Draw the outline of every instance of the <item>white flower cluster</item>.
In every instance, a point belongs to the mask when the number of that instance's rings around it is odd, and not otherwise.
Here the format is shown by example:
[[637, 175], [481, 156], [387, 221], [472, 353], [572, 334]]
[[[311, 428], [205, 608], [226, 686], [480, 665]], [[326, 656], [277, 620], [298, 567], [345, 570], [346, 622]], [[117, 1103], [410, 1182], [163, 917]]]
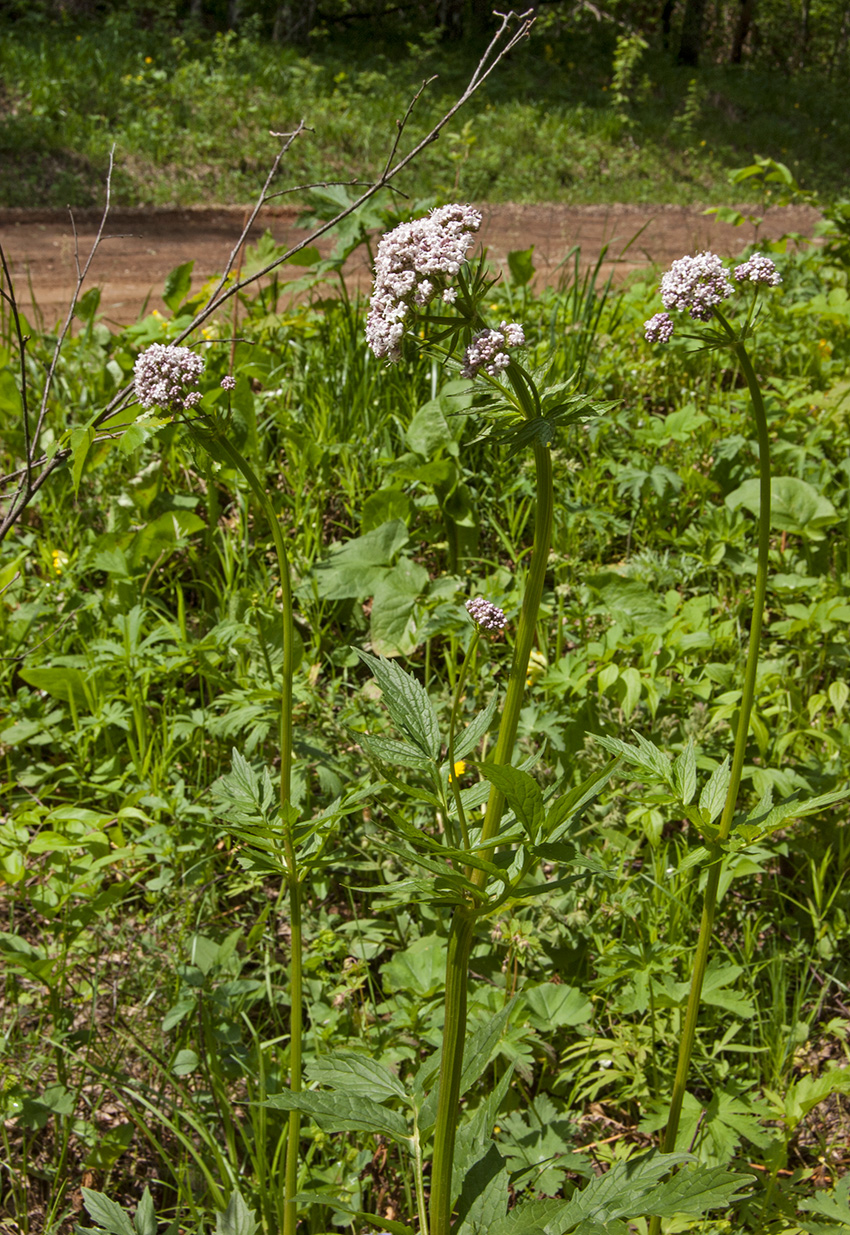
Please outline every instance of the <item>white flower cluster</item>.
[[507, 625], [507, 618], [503, 610], [482, 597], [477, 597], [466, 602], [465, 607], [476, 627], [481, 631], [500, 631]]
[[199, 379], [205, 368], [205, 360], [189, 348], [169, 345], [153, 344], [139, 356], [134, 367], [135, 393], [140, 404], [146, 409], [157, 406], [171, 413], [187, 410], [199, 402], [202, 396], [198, 389]]
[[673, 334], [673, 322], [668, 313], [661, 312], [655, 315], [645, 323], [645, 337], [648, 342], [659, 342], [666, 343]]
[[502, 321], [498, 330], [485, 330], [475, 335], [466, 350], [461, 375], [465, 378], [474, 378], [482, 367], [490, 376], [495, 377], [510, 364], [510, 358], [504, 349], [523, 345], [526, 341], [521, 324]]
[[735, 268], [734, 272], [736, 280], [764, 284], [771, 286], [777, 286], [783, 281], [772, 259], [761, 253], [755, 253], [746, 261]]
[[692, 257], [684, 257], [673, 262], [669, 271], [663, 276], [661, 284], [661, 297], [666, 310], [688, 311], [693, 319], [701, 321], [711, 320], [713, 308], [729, 296], [734, 290], [719, 256], [707, 251]]
[[431, 211], [427, 217], [400, 225], [382, 238], [378, 248], [375, 267], [375, 279], [366, 328], [367, 341], [375, 355], [397, 361], [401, 355], [400, 346], [408, 313], [412, 307], [424, 307], [440, 292], [445, 303], [453, 303], [457, 293], [445, 286], [445, 281], [457, 275], [481, 223], [481, 214], [470, 206], [452, 204]]

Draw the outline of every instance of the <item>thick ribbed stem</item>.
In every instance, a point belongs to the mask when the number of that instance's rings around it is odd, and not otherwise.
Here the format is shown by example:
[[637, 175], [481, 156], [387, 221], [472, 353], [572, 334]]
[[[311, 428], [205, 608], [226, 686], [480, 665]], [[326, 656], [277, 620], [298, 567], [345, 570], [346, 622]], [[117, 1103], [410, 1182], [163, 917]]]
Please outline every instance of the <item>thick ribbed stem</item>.
[[445, 1016], [431, 1178], [430, 1211], [430, 1235], [450, 1235], [452, 1204], [452, 1175], [466, 1029], [468, 964], [474, 932], [475, 914], [464, 908], [457, 908], [454, 913], [448, 943], [446, 974]]
[[[764, 404], [759, 384], [744, 344], [736, 339], [729, 324], [715, 308], [715, 314], [734, 342], [734, 350], [740, 362], [750, 392], [759, 445], [760, 489], [757, 566], [746, 667], [729, 785], [716, 841], [709, 846], [710, 862], [690, 989], [663, 1147], [665, 1152], [674, 1152], [695, 1037], [703, 984], [715, 917], [724, 843], [731, 830], [744, 763], [754, 696], [769, 563], [771, 475], [769, 434]], [[659, 1235], [660, 1218], [652, 1218], [649, 1235]]]

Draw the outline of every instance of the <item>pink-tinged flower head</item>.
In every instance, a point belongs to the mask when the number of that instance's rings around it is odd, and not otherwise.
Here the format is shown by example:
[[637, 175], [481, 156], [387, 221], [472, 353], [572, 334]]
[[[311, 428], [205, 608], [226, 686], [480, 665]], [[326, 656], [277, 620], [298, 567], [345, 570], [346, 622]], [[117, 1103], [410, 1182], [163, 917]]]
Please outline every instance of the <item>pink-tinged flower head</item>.
[[648, 342], [659, 342], [666, 343], [673, 334], [673, 323], [668, 313], [661, 312], [655, 315], [645, 323], [645, 337]]
[[205, 366], [205, 360], [189, 348], [169, 345], [153, 344], [138, 357], [134, 367], [135, 396], [144, 409], [156, 406], [171, 413], [189, 409], [203, 397], [197, 387]]
[[522, 345], [526, 342], [521, 324], [502, 321], [498, 330], [485, 330], [475, 335], [466, 350], [461, 375], [465, 378], [474, 378], [482, 368], [491, 376], [495, 377], [509, 365], [510, 359], [505, 349]]
[[684, 257], [673, 262], [669, 271], [663, 276], [661, 284], [661, 297], [666, 310], [688, 311], [693, 319], [705, 322], [711, 318], [713, 308], [727, 298], [734, 290], [720, 258], [711, 252], [705, 252], [692, 257]]
[[231, 391], [235, 389], [236, 385], [236, 381], [234, 377], [228, 375], [222, 378], [220, 384], [221, 388], [226, 391]]
[[400, 225], [381, 239], [376, 257], [374, 285], [366, 327], [367, 341], [375, 355], [397, 361], [401, 354], [400, 347], [405, 328], [405, 320], [412, 307], [426, 307], [439, 291], [447, 304], [454, 299], [447, 295], [446, 282], [457, 275], [481, 223], [481, 214], [470, 206], [452, 204], [433, 210], [425, 218]]
[[480, 631], [491, 632], [500, 632], [507, 625], [507, 618], [503, 610], [482, 597], [477, 597], [467, 601], [465, 605], [471, 619]]
[[755, 253], [747, 261], [736, 267], [734, 273], [736, 280], [776, 286], [783, 281], [772, 259], [761, 253]]

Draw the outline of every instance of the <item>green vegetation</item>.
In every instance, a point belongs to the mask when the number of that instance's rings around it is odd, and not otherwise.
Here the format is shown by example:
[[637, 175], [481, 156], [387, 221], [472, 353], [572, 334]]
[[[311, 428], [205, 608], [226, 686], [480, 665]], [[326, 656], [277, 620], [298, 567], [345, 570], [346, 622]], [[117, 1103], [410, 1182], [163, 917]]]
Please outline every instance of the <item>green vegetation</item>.
[[[110, 11], [95, 22], [7, 22], [0, 38], [0, 157], [5, 173], [0, 184], [0, 206], [77, 206], [102, 202], [109, 149], [116, 144], [115, 202], [127, 205], [234, 203], [252, 199], [270, 156], [269, 130], [287, 130], [304, 118], [315, 132], [295, 147], [286, 166], [287, 184], [371, 175], [386, 159], [389, 130], [425, 77], [439, 75], [415, 110], [406, 140], [422, 137], [479, 56], [481, 41], [440, 42], [438, 34], [331, 28], [303, 49], [271, 43], [250, 17], [235, 31], [214, 33], [190, 23], [145, 23], [135, 9]], [[676, 65], [656, 33], [647, 43], [587, 14], [578, 20], [541, 20], [531, 38], [487, 84], [446, 135], [420, 158], [402, 187], [414, 196], [497, 201], [715, 203], [727, 194], [726, 173], [758, 154], [785, 162], [803, 186], [831, 199], [845, 191], [850, 165], [850, 122], [844, 102], [844, 75], [819, 62], [789, 79], [787, 66], [762, 59], [749, 64], [705, 63], [698, 69]]]
[[[227, 416], [228, 432], [269, 496], [257, 503], [231, 456], [211, 454], [176, 421], [140, 423], [79, 449], [87, 423], [131, 377], [140, 350], [175, 339], [192, 317], [185, 270], [169, 282], [170, 318], [153, 314], [115, 335], [98, 320], [96, 292], [85, 299], [61, 359], [42, 442], [47, 452], [70, 440], [79, 463], [51, 476], [0, 555], [4, 799], [0, 859], [6, 902], [2, 1018], [4, 1152], [0, 1212], [25, 1233], [71, 1231], [80, 1183], [135, 1209], [137, 1235], [157, 1232], [153, 1210], [183, 1232], [245, 1232], [282, 1230], [291, 1028], [291, 920], [272, 852], [259, 850], [280, 770], [281, 581], [268, 504], [282, 521], [296, 606], [293, 799], [303, 870], [305, 1096], [298, 1184], [303, 1232], [405, 1230], [421, 1207], [406, 1142], [407, 1092], [426, 1107], [444, 1034], [443, 985], [450, 910], [423, 897], [398, 829], [438, 844], [449, 816], [433, 806], [423, 758], [399, 769], [400, 733], [358, 649], [370, 648], [416, 676], [446, 734], [471, 630], [462, 602], [483, 593], [509, 614], [505, 641], [480, 640], [459, 708], [463, 726], [505, 688], [533, 533], [535, 474], [529, 453], [482, 433], [488, 399], [421, 351], [387, 369], [365, 348], [363, 302], [274, 279], [205, 331], [202, 410]], [[577, 372], [608, 409], [588, 424], [568, 424], [554, 441], [554, 530], [518, 729], [518, 757], [545, 793], [595, 779], [599, 795], [535, 874], [553, 886], [474, 924], [470, 961], [468, 1057], [484, 1072], [465, 1092], [458, 1161], [492, 1145], [510, 1170], [510, 1199], [554, 1235], [544, 1197], [567, 1196], [612, 1165], [626, 1195], [627, 1159], [656, 1142], [667, 1113], [705, 879], [706, 840], [667, 779], [627, 760], [609, 780], [607, 747], [641, 737], [690, 766], [702, 789], [728, 755], [740, 702], [755, 570], [756, 454], [746, 383], [737, 360], [677, 333], [664, 348], [645, 344], [642, 323], [660, 308], [654, 278], [614, 291], [568, 268], [561, 288], [532, 293], [530, 252], [488, 293], [487, 314], [525, 325], [524, 363], [564, 382]], [[774, 475], [767, 610], [734, 841], [722, 860], [718, 919], [676, 1149], [755, 1178], [745, 1197], [705, 1220], [664, 1217], [662, 1229], [713, 1235], [814, 1235], [847, 1232], [850, 843], [844, 804], [798, 821], [804, 799], [846, 789], [850, 743], [850, 436], [846, 417], [850, 263], [840, 236], [825, 248], [773, 254], [784, 276], [760, 322], [753, 352], [765, 399]], [[5, 305], [0, 318], [0, 409], [5, 472], [24, 456], [16, 337]], [[30, 388], [38, 394], [56, 337], [36, 320], [24, 324]], [[466, 1208], [464, 1231], [529, 1235], [482, 1204], [482, 1194]], [[470, 815], [489, 790], [471, 749], [454, 766]], [[611, 1204], [578, 1230], [623, 1235], [626, 1227]], [[88, 1222], [125, 1232], [114, 1210], [90, 1197]], [[486, 723], [479, 758], [493, 745], [496, 722]], [[270, 237], [245, 265], [273, 255]]]

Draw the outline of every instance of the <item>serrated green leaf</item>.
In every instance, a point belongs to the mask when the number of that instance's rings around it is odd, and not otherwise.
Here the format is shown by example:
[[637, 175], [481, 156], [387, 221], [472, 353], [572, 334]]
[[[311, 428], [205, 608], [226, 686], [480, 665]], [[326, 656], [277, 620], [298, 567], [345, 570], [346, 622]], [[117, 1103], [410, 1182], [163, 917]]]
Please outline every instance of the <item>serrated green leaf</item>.
[[392, 1098], [407, 1099], [406, 1090], [397, 1077], [370, 1057], [348, 1050], [335, 1050], [312, 1062], [308, 1070], [311, 1080], [339, 1091], [344, 1091], [350, 1095], [372, 1098], [381, 1104]]
[[427, 770], [433, 767], [433, 761], [420, 753], [419, 749], [407, 743], [377, 735], [363, 734], [352, 731], [353, 736], [366, 752], [375, 758], [395, 766], [400, 766], [418, 770]]
[[84, 1187], [81, 1189], [85, 1207], [90, 1217], [96, 1221], [110, 1235], [136, 1235], [132, 1222], [121, 1206], [102, 1193]]
[[728, 755], [714, 771], [700, 794], [699, 806], [704, 822], [711, 823], [719, 816], [723, 809], [727, 794], [731, 774]]
[[383, 700], [395, 724], [425, 757], [435, 760], [439, 757], [441, 745], [439, 728], [434, 707], [424, 687], [397, 663], [356, 649], [359, 656], [370, 669], [382, 691]]
[[539, 784], [528, 773], [506, 764], [476, 763], [483, 776], [501, 792], [532, 841], [536, 841], [545, 815], [542, 793]]
[[727, 1207], [742, 1196], [741, 1189], [753, 1183], [753, 1177], [732, 1173], [721, 1167], [686, 1166], [671, 1178], [657, 1186], [643, 1202], [645, 1208], [636, 1212], [642, 1215], [664, 1217], [686, 1216], [696, 1217], [714, 1208]]
[[325, 1132], [358, 1131], [389, 1136], [398, 1141], [409, 1140], [410, 1133], [404, 1117], [399, 1113], [389, 1109], [370, 1099], [362, 1097], [351, 1098], [339, 1092], [327, 1093], [305, 1091], [300, 1093], [285, 1092], [266, 1099], [262, 1105], [277, 1110], [298, 1110], [312, 1118]]
[[697, 785], [696, 760], [693, 742], [689, 741], [686, 747], [674, 762], [672, 771], [675, 789], [682, 803], [686, 805], [690, 803], [696, 791]]

